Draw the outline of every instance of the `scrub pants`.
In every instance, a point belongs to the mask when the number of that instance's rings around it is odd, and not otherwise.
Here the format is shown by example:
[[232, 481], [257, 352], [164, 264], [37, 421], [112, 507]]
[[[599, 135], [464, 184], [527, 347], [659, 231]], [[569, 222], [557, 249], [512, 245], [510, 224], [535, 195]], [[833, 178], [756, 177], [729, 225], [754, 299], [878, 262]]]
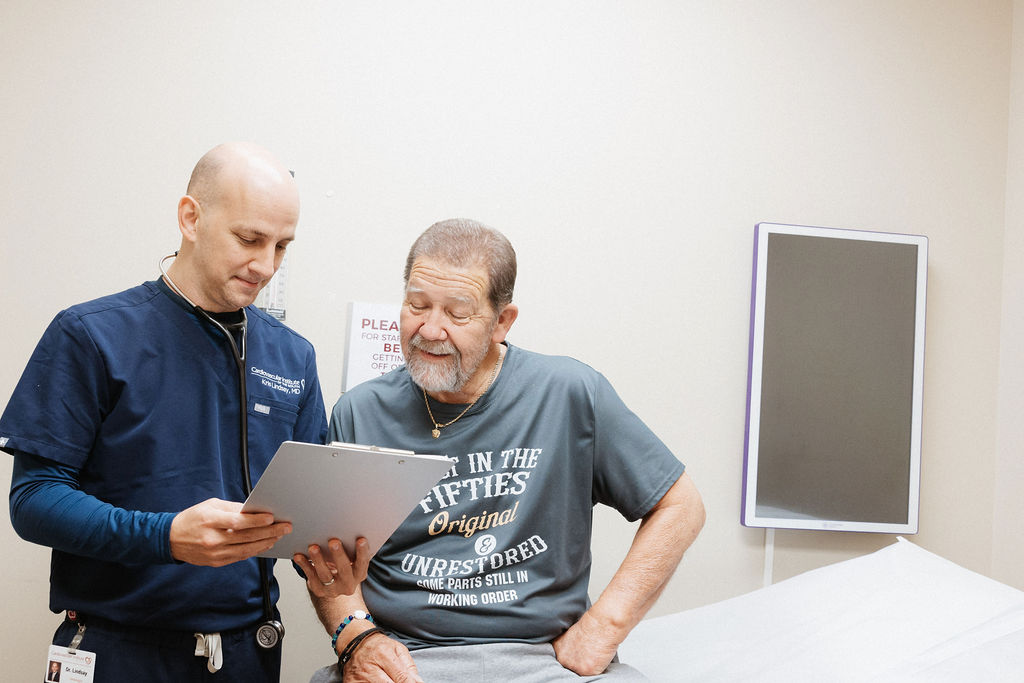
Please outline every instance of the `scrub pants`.
[[[257, 625], [221, 632], [223, 663], [219, 671], [212, 673], [207, 668], [208, 658], [195, 655], [196, 639], [191, 632], [154, 629], [134, 628], [95, 618], [83, 617], [86, 629], [79, 648], [96, 654], [94, 681], [105, 683], [139, 682], [156, 683], [210, 682], [215, 683], [278, 683], [280, 678], [281, 644], [269, 650], [258, 647], [255, 634]], [[78, 629], [78, 624], [66, 618], [55, 633], [53, 643], [67, 648]]]

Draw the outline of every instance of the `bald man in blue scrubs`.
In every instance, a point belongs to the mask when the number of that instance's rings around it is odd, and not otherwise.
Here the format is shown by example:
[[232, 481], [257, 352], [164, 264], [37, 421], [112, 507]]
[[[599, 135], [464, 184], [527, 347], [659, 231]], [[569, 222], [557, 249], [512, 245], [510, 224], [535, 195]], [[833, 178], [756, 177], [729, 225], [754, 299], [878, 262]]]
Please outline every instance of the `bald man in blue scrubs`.
[[[52, 642], [64, 648], [80, 633], [77, 649], [95, 653], [95, 681], [192, 681], [279, 681], [280, 674], [278, 587], [271, 573], [272, 561], [255, 558], [291, 530], [270, 515], [241, 513], [248, 480], [256, 481], [283, 440], [322, 442], [328, 428], [312, 345], [284, 325], [251, 305], [275, 272], [295, 235], [299, 214], [299, 191], [289, 171], [267, 151], [252, 144], [232, 143], [216, 147], [199, 160], [177, 209], [181, 241], [176, 257], [159, 279], [60, 312], [44, 333], [0, 420], [0, 448], [15, 456], [10, 502], [12, 524], [22, 538], [52, 548], [50, 610], [66, 615]], [[316, 588], [340, 595], [354, 591], [360, 571], [341, 561], [337, 575]]]

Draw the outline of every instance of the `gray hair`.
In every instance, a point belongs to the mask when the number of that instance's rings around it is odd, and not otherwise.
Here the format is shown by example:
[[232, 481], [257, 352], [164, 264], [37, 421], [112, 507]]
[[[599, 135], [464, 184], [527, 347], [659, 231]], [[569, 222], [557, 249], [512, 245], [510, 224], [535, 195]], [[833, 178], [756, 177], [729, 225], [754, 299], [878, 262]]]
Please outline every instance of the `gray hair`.
[[404, 280], [407, 285], [413, 264], [420, 258], [434, 258], [456, 267], [483, 267], [488, 273], [489, 285], [488, 300], [496, 313], [512, 301], [517, 269], [515, 252], [509, 240], [500, 232], [474, 220], [466, 219], [448, 219], [434, 224], [421, 234], [413, 244], [408, 255], [404, 272]]

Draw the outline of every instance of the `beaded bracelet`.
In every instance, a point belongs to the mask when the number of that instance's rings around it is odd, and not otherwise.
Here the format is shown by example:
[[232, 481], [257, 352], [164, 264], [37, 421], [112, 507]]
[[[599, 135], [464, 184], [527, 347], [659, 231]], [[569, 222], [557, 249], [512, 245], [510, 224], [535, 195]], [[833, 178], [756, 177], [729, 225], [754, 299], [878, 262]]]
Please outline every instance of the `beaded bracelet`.
[[352, 614], [345, 618], [339, 625], [334, 633], [331, 642], [332, 651], [336, 651], [336, 643], [343, 629], [355, 619], [365, 619], [374, 625], [375, 622], [372, 616], [368, 613], [361, 610], [357, 610]]

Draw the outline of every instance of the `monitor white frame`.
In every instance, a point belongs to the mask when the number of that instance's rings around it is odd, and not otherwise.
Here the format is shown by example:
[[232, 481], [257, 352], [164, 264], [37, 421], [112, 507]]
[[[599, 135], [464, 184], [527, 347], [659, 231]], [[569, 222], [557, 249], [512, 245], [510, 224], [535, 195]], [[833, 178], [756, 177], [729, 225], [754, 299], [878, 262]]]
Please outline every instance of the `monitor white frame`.
[[[925, 336], [925, 319], [928, 241], [926, 236], [773, 223], [759, 223], [755, 227], [753, 276], [752, 283], [746, 432], [744, 445], [743, 485], [741, 523], [749, 527], [874, 532], [910, 534], [917, 533], [919, 524], [921, 445]], [[757, 510], [758, 437], [760, 430], [765, 317], [766, 281], [768, 267], [768, 242], [772, 234], [799, 235], [837, 239], [861, 240], [915, 245], [917, 249], [916, 290], [912, 384], [910, 462], [907, 523], [889, 523], [847, 519], [796, 518], [773, 516]]]

